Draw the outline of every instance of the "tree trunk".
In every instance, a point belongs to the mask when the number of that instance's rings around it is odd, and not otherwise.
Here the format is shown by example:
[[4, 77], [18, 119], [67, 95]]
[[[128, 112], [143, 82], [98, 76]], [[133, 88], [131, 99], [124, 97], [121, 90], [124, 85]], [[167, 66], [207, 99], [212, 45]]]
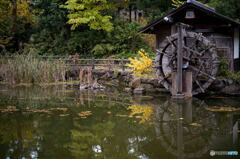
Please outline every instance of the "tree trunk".
[[12, 31], [15, 36], [16, 31], [17, 21], [17, 0], [11, 0], [12, 6]]
[[129, 22], [132, 22], [132, 7], [133, 6], [129, 5]]

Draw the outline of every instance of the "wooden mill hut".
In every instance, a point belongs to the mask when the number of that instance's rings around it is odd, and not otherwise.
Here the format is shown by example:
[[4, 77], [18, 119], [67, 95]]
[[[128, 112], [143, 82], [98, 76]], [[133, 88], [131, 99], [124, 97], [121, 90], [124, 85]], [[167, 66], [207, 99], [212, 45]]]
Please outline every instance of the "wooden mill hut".
[[217, 48], [217, 52], [219, 57], [225, 58], [228, 62], [230, 70], [236, 70], [234, 71], [240, 70], [240, 66], [239, 53], [240, 52], [239, 47], [240, 42], [239, 41], [239, 35], [240, 23], [230, 18], [220, 14], [215, 11], [214, 9], [194, 0], [189, 0], [178, 8], [173, 10], [164, 16], [152, 22], [140, 30], [143, 33], [152, 34], [156, 34], [156, 48], [159, 48], [159, 44], [168, 36], [177, 32], [176, 26], [175, 24], [179, 22], [187, 24], [192, 26], [194, 32], [201, 33], [210, 40], [214, 42]]

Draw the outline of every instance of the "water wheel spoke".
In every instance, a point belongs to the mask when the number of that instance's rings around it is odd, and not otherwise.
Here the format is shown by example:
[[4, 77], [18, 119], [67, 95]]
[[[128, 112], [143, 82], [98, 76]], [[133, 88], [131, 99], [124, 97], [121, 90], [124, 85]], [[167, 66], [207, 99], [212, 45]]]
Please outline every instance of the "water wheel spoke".
[[165, 80], [169, 78], [170, 76], [171, 78], [171, 74], [168, 74], [165, 76], [164, 77]]
[[170, 66], [173, 62], [174, 61], [178, 60], [177, 59], [177, 57], [176, 56], [172, 56], [169, 61], [168, 65], [166, 66], [170, 67]]
[[197, 72], [198, 72], [203, 75], [208, 77], [209, 78], [213, 80], [215, 80], [215, 76], [214, 78], [213, 76], [206, 73], [200, 70], [194, 66], [189, 65], [191, 66], [188, 67]]
[[202, 63], [200, 64], [198, 72], [195, 74], [197, 74], [196, 77], [198, 77], [198, 75], [202, 69], [204, 62], [200, 62]]
[[212, 48], [214, 47], [212, 45], [208, 47], [199, 53], [202, 55], [207, 51]]
[[186, 51], [191, 52], [198, 55], [198, 56], [202, 56], [202, 54], [197, 51], [190, 48], [186, 46], [183, 46], [183, 47]]
[[196, 79], [195, 81], [198, 86], [200, 89], [203, 94], [205, 92], [203, 87], [201, 86], [200, 82]]
[[161, 51], [157, 49], [158, 50], [156, 50], [158, 54], [161, 54], [171, 58], [171, 56], [172, 58], [171, 53], [165, 51]]
[[172, 38], [170, 37], [166, 37], [166, 38], [170, 44], [176, 48], [177, 48], [176, 44], [174, 43]]
[[[196, 48], [196, 47], [198, 43], [198, 39], [192, 39], [195, 41], [189, 46], [186, 47], [197, 49]], [[186, 41], [185, 44], [187, 44]]]

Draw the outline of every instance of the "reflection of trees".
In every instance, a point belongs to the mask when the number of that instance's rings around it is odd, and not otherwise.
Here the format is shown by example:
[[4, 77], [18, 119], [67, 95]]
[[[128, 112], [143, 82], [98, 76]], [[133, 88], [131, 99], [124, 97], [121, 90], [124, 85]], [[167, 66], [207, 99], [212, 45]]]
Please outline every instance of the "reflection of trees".
[[105, 154], [104, 148], [108, 142], [111, 142], [109, 138], [113, 137], [113, 133], [114, 123], [110, 121], [107, 122], [95, 124], [90, 130], [88, 126], [81, 125], [76, 122], [75, 122], [74, 126], [75, 128], [71, 130], [71, 141], [67, 146], [72, 154], [75, 158], [90, 158], [96, 156], [104, 156]]
[[28, 158], [32, 157], [33, 158], [38, 157], [38, 151], [40, 150], [40, 146], [41, 138], [36, 132], [37, 127], [38, 125], [38, 121], [27, 120], [25, 119], [29, 117], [24, 117], [20, 114], [17, 114], [19, 115], [9, 117], [4, 115], [1, 116], [0, 121], [0, 149], [6, 149], [3, 151], [1, 151], [0, 158], [4, 158], [8, 157], [13, 158], [24, 158], [22, 157]]
[[[32, 103], [28, 101], [15, 100], [24, 97], [24, 93], [30, 89], [26, 89], [18, 95], [18, 91], [14, 92], [11, 100], [7, 99], [5, 104], [4, 97], [1, 97], [1, 103], [5, 106], [12, 105], [21, 111], [10, 114], [1, 114], [0, 119], [0, 158], [5, 158], [8, 156], [15, 158], [35, 156], [37, 155], [41, 158], [97, 158], [128, 159], [137, 158], [148, 159], [163, 158], [183, 158], [200, 157], [207, 152], [216, 140], [224, 142], [226, 137], [226, 133], [231, 135], [232, 126], [234, 123], [237, 133], [238, 129], [233, 115], [228, 113], [222, 114], [210, 112], [205, 109], [206, 104], [202, 101], [194, 99], [182, 102], [178, 102], [162, 97], [153, 100], [148, 97], [132, 97], [116, 92], [83, 92], [72, 94], [67, 97], [63, 96], [52, 97], [50, 92], [46, 93], [42, 92], [38, 95], [41, 98], [49, 95], [49, 99], [39, 100], [34, 99]], [[46, 108], [59, 107], [63, 104], [68, 107], [69, 116], [61, 117], [55, 114], [46, 114], [30, 113], [24, 114], [23, 110], [27, 107], [34, 107], [36, 103], [36, 109]], [[85, 119], [80, 119], [78, 114], [83, 111], [91, 111], [92, 115]], [[138, 124], [142, 116], [144, 120], [145, 124]], [[128, 107], [132, 104], [136, 105], [132, 109], [128, 110]], [[31, 100], [32, 97], [29, 92], [27, 99]], [[35, 89], [34, 98], [38, 98], [37, 93]], [[128, 118], [129, 114], [137, 118]], [[5, 94], [0, 91], [0, 95]], [[236, 132], [235, 138], [238, 137]]]

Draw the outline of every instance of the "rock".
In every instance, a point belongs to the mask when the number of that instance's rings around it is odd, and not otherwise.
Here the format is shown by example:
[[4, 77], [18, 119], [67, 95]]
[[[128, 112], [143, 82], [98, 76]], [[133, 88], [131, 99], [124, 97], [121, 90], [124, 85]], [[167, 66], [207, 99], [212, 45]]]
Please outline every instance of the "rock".
[[82, 84], [79, 86], [80, 91], [81, 90], [88, 89], [88, 85]]
[[105, 89], [105, 87], [96, 82], [94, 82], [92, 86], [92, 89], [101, 89], [99, 90]]
[[126, 92], [131, 92], [131, 88], [128, 87], [123, 90]]
[[79, 87], [80, 90], [84, 90], [88, 89], [95, 90], [102, 90], [106, 88], [100, 84], [96, 82], [94, 82], [94, 83], [90, 85], [88, 84], [81, 84]]
[[228, 84], [231, 85], [235, 82], [231, 79], [228, 79]]
[[141, 88], [142, 86], [144, 88], [146, 92], [156, 92], [156, 90], [152, 84], [141, 84]]
[[225, 80], [221, 80], [217, 79], [219, 80], [215, 80], [211, 85], [209, 88], [210, 91], [218, 91], [224, 88], [226, 85], [224, 81]]
[[136, 78], [134, 79], [130, 82], [129, 86], [134, 89], [140, 87], [141, 83], [141, 79], [140, 78]]
[[139, 88], [135, 88], [133, 92], [135, 94], [144, 94], [145, 93], [145, 89], [140, 87]]
[[229, 85], [231, 86], [227, 86], [220, 90], [222, 91], [218, 92], [219, 93], [230, 95], [240, 95], [240, 86], [238, 85]]

